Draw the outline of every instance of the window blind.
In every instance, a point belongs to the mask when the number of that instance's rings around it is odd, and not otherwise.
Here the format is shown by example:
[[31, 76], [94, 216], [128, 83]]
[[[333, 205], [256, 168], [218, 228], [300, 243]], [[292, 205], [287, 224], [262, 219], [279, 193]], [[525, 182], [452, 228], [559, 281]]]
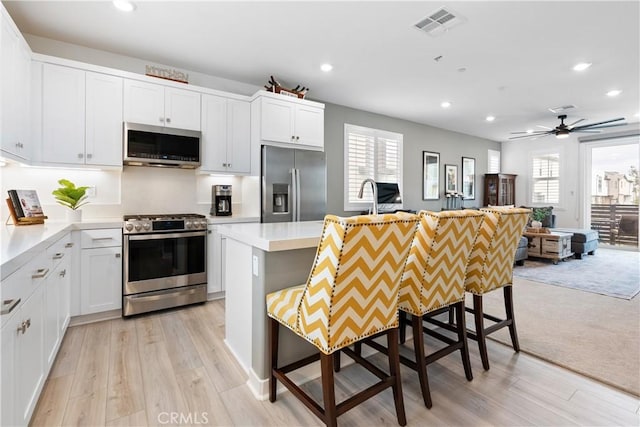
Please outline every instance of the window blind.
[[560, 155], [557, 153], [533, 156], [531, 165], [532, 169], [532, 196], [531, 203], [541, 203], [558, 204], [560, 200]]
[[386, 182], [397, 183], [402, 195], [402, 180], [401, 155], [403, 135], [386, 131], [345, 124], [345, 193], [344, 206], [345, 210], [364, 210], [372, 201], [372, 191], [367, 187], [361, 200], [357, 197], [363, 180], [371, 178], [378, 182]]
[[500, 161], [501, 163], [500, 155], [500, 151], [488, 149], [488, 156], [487, 173], [500, 173]]

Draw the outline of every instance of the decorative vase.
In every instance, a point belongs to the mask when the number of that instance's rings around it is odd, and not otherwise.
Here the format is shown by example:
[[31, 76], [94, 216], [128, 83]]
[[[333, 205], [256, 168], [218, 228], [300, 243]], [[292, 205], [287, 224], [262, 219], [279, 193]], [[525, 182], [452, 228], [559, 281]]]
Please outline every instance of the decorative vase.
[[82, 210], [78, 209], [74, 210], [70, 209], [68, 210], [67, 211], [67, 221], [70, 222], [76, 223], [77, 222], [81, 222], [82, 218]]
[[533, 220], [531, 223], [531, 227], [534, 228], [541, 228], [542, 226], [542, 222]]

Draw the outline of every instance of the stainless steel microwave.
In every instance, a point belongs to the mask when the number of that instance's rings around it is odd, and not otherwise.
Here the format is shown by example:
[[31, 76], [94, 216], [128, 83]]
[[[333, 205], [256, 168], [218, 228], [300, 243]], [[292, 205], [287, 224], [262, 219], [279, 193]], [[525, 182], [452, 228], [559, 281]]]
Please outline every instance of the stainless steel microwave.
[[201, 132], [197, 131], [154, 126], [127, 122], [124, 126], [124, 154], [123, 161], [124, 165], [141, 166], [156, 166], [190, 168], [192, 169], [200, 166], [201, 141]]

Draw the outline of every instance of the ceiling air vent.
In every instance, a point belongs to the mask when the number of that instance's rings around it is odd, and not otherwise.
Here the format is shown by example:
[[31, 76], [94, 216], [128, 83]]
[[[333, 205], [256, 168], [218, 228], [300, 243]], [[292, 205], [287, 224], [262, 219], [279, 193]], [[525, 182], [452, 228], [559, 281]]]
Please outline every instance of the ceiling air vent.
[[553, 113], [563, 113], [569, 110], [577, 108], [575, 107], [577, 106], [571, 104], [567, 105], [551, 108], [547, 109]]
[[418, 29], [432, 36], [440, 36], [451, 28], [464, 22], [464, 19], [459, 15], [454, 13], [450, 10], [443, 8], [441, 8], [424, 18], [414, 25]]

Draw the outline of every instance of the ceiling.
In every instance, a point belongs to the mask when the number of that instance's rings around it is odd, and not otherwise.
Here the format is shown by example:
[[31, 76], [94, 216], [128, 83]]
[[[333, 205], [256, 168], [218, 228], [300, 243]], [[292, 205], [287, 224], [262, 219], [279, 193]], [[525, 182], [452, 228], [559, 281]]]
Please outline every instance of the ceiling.
[[[640, 1], [607, 1], [486, 1], [414, 1], [260, 2], [228, 1], [137, 1], [133, 13], [118, 12], [109, 1], [2, 1], [22, 32], [146, 60], [188, 71], [204, 73], [260, 86], [266, 85], [271, 74], [285, 86], [303, 85], [311, 88], [307, 97], [499, 141], [507, 141], [512, 131], [541, 130], [538, 126], [555, 127], [559, 122], [549, 108], [571, 104], [577, 107], [568, 111], [568, 123], [584, 118], [580, 125], [624, 116], [628, 122], [637, 122], [640, 109]], [[442, 6], [460, 17], [461, 23], [434, 37], [413, 26]], [[571, 68], [580, 61], [594, 64], [581, 73]], [[320, 65], [326, 61], [335, 67], [330, 73], [321, 72]], [[613, 99], [605, 94], [613, 88], [623, 92]], [[484, 119], [489, 114], [497, 117], [491, 124]], [[440, 107], [444, 100], [451, 102], [450, 109]]]

